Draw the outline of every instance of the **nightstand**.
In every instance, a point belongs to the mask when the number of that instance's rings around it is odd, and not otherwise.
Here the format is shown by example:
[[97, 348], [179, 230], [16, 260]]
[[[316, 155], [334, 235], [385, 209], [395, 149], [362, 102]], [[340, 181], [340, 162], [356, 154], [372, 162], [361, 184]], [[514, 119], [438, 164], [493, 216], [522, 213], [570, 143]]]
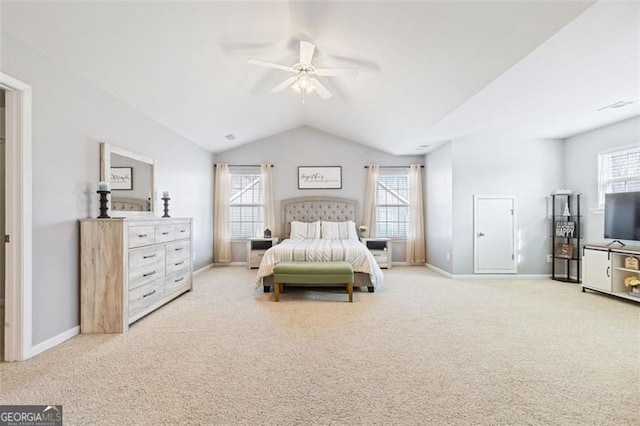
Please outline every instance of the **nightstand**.
[[392, 269], [392, 242], [390, 238], [361, 238], [362, 243], [366, 245], [366, 246], [373, 255], [380, 268]]
[[247, 260], [246, 264], [248, 269], [255, 268], [259, 268], [263, 255], [264, 257], [264, 252], [279, 242], [277, 237], [269, 238], [265, 238], [255, 237], [247, 239]]

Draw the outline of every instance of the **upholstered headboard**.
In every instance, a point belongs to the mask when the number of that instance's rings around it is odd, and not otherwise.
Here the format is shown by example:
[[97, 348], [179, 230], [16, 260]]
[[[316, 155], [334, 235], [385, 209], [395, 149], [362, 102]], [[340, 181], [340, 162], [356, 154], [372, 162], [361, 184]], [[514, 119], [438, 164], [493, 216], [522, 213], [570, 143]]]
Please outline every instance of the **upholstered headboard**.
[[356, 221], [358, 210], [358, 201], [353, 199], [325, 196], [308, 196], [281, 200], [282, 229], [284, 238], [289, 238], [291, 227], [291, 221], [312, 222], [322, 220], [337, 222], [349, 220]]
[[150, 203], [148, 200], [135, 198], [125, 197], [113, 197], [111, 200], [111, 210], [134, 211], [150, 211]]

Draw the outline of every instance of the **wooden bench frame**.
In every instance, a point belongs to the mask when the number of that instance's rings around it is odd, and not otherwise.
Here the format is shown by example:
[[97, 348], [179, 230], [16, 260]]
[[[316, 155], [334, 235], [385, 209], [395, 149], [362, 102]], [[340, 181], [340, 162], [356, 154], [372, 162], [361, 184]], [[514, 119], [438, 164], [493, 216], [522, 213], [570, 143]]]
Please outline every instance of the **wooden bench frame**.
[[[325, 282], [321, 281], [323, 275], [321, 270], [311, 272], [307, 271], [300, 274], [303, 275], [313, 275], [314, 278], [312, 283], [305, 283], [303, 279], [297, 278], [295, 273], [289, 272], [286, 274], [288, 278], [284, 281], [277, 279], [278, 274], [274, 269], [274, 301], [278, 302], [280, 298], [280, 294], [284, 292], [284, 284], [294, 284], [303, 286], [322, 287], [339, 287], [342, 283], [336, 281], [336, 276], [332, 274], [330, 279]], [[343, 284], [346, 288], [348, 294], [349, 302], [353, 304], [353, 297], [354, 273], [352, 269], [350, 272], [350, 281], [348, 280]], [[283, 262], [290, 265], [297, 264], [301, 266], [307, 266], [311, 264], [320, 266], [324, 263], [331, 263], [334, 267], [336, 262]], [[348, 262], [339, 262], [341, 263], [348, 264]]]

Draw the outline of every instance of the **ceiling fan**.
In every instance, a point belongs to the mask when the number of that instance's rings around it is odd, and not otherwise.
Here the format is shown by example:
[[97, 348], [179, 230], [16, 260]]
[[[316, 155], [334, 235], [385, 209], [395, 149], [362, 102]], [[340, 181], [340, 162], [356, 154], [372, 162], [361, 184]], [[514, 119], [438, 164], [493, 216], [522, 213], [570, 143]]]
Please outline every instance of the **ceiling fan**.
[[311, 62], [315, 49], [315, 45], [306, 41], [300, 41], [300, 53], [299, 62], [291, 66], [287, 66], [255, 59], [251, 59], [247, 62], [251, 64], [273, 68], [293, 73], [294, 75], [281, 82], [269, 92], [276, 93], [281, 91], [288, 87], [292, 87], [296, 91], [304, 95], [314, 91], [324, 100], [329, 99], [332, 95], [329, 91], [315, 76], [331, 77], [342, 76], [356, 76], [358, 72], [354, 69], [344, 68], [316, 68]]

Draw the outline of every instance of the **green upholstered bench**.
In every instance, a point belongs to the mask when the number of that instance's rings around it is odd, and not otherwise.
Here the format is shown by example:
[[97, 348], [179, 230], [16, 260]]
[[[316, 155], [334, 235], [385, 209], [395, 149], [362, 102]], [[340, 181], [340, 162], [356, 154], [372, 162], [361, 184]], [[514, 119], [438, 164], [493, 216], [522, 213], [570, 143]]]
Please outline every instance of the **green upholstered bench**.
[[274, 269], [274, 300], [279, 302], [279, 296], [283, 289], [282, 284], [293, 284], [317, 286], [333, 286], [341, 284], [345, 285], [349, 296], [349, 302], [353, 302], [353, 294], [354, 272], [350, 263], [345, 261], [315, 262], [294, 262], [281, 262], [276, 265]]

